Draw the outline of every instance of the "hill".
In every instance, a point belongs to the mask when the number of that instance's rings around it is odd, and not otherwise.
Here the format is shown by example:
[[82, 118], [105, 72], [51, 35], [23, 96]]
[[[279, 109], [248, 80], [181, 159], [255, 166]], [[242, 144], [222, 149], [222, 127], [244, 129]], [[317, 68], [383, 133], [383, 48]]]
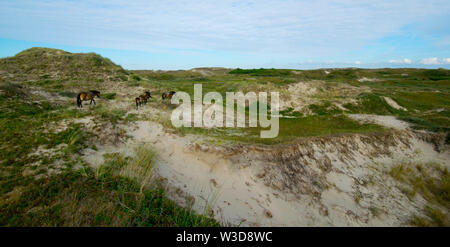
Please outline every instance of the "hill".
[[71, 84], [96, 83], [127, 80], [127, 72], [120, 66], [115, 64], [109, 59], [94, 53], [72, 53], [61, 50], [48, 48], [39, 48], [35, 47], [23, 51], [12, 57], [0, 59], [0, 80], [11, 82], [24, 82], [33, 85], [62, 88], [62, 87], [71, 86]]

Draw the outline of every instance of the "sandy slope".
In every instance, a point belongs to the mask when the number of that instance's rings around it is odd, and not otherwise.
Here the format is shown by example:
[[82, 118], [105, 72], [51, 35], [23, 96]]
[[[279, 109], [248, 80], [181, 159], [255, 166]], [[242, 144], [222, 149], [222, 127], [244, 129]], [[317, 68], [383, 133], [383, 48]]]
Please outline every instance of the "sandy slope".
[[[200, 213], [208, 213], [212, 209], [216, 218], [226, 224], [268, 226], [392, 226], [405, 224], [412, 214], [420, 214], [425, 202], [421, 197], [411, 201], [399, 190], [394, 186], [395, 182], [385, 173], [392, 165], [407, 160], [417, 162], [437, 162], [449, 167], [450, 156], [448, 152], [437, 152], [432, 144], [424, 141], [424, 133], [415, 133], [407, 128], [406, 124], [389, 116], [353, 115], [356, 120], [371, 121], [398, 129], [382, 137], [375, 137], [368, 135], [355, 135], [318, 138], [311, 138], [287, 145], [264, 146], [241, 145], [220, 147], [202, 143], [202, 139], [196, 136], [181, 137], [165, 131], [161, 124], [150, 121], [139, 121], [123, 127], [130, 137], [123, 143], [115, 145], [109, 144], [99, 146], [97, 151], [86, 149], [83, 158], [95, 167], [103, 162], [102, 154], [120, 151], [126, 155], [133, 155], [133, 148], [144, 143], [150, 144], [157, 152], [157, 172], [166, 182], [168, 196], [182, 205], [187, 205], [194, 198], [193, 208]], [[146, 106], [146, 113], [159, 111]]]

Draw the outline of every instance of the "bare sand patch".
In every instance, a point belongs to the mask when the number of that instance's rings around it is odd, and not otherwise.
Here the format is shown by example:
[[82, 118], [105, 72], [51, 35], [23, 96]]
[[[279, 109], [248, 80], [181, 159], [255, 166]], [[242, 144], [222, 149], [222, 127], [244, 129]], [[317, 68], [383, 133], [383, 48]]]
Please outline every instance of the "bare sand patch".
[[399, 130], [403, 130], [407, 129], [411, 126], [406, 122], [399, 120], [393, 116], [376, 115], [364, 114], [349, 114], [348, 116], [353, 119], [358, 121], [374, 123], [385, 127]]
[[282, 94], [282, 98], [280, 101], [280, 110], [286, 110], [291, 108], [295, 111], [301, 112], [307, 115], [313, 114], [312, 113], [308, 106], [315, 104], [321, 104], [328, 101], [332, 103], [342, 110], [347, 110], [342, 105], [349, 103], [356, 104], [358, 103], [355, 98], [362, 93], [367, 93], [371, 91], [371, 89], [365, 86], [357, 87], [344, 83], [335, 83], [319, 81], [308, 81], [306, 82], [301, 82], [290, 84], [288, 85], [286, 90]]
[[373, 82], [380, 81], [380, 79], [375, 78], [371, 78], [364, 77], [357, 79], [359, 82]]
[[390, 105], [392, 107], [398, 110], [408, 111], [407, 109], [401, 106], [395, 101], [392, 98], [383, 96], [382, 98], [386, 101], [386, 103]]

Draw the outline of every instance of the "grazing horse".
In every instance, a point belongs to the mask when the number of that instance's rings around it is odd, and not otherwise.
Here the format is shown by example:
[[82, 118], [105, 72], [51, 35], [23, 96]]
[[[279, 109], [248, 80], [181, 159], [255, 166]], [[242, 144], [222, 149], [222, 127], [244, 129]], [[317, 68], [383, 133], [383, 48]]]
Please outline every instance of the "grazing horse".
[[137, 108], [143, 104], [146, 104], [148, 99], [153, 97], [149, 94], [151, 93], [147, 91], [142, 95], [139, 95], [141, 96], [135, 98], [136, 106], [137, 109], [139, 109]]
[[95, 106], [96, 104], [95, 99], [94, 101], [95, 96], [100, 97], [100, 92], [96, 90], [92, 90], [88, 92], [82, 92], [77, 95], [77, 106], [80, 108], [82, 108], [82, 101], [85, 101], [90, 100], [90, 103], [91, 105], [93, 101]]
[[175, 91], [171, 91], [169, 92], [164, 92], [162, 95], [162, 96], [163, 101], [165, 98], [171, 99], [176, 92]]

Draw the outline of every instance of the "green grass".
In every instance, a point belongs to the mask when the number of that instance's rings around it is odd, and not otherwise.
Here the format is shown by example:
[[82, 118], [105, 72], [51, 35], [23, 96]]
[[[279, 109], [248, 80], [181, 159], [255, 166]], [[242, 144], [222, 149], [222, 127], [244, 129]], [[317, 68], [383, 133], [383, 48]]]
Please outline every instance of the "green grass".
[[420, 227], [448, 227], [450, 224], [450, 222], [448, 218], [448, 214], [443, 213], [440, 209], [438, 209], [433, 205], [428, 205], [425, 207], [425, 211], [426, 217], [422, 217], [415, 215], [411, 218], [410, 223], [412, 225]]
[[[259, 137], [262, 130], [269, 130], [266, 128], [256, 127], [252, 128], [248, 127], [244, 128], [214, 128], [210, 129], [193, 127], [191, 128], [182, 127], [175, 130], [182, 135], [188, 134], [199, 134], [209, 137], [214, 140], [218, 138], [222, 140], [233, 142], [268, 144], [274, 144], [293, 141], [295, 139], [314, 136], [327, 136], [340, 134], [359, 133], [380, 133], [384, 131], [383, 127], [373, 124], [362, 124], [342, 115], [330, 116], [317, 116], [311, 116], [295, 118], [279, 118], [279, 133], [278, 137], [265, 139]], [[170, 128], [172, 124], [168, 123], [164, 125]]]
[[131, 179], [119, 175], [118, 170], [127, 165], [126, 159], [116, 157], [116, 160], [109, 160], [105, 167], [101, 168], [101, 175], [88, 167], [77, 171], [69, 170], [49, 178], [30, 182], [23, 190], [19, 198], [8, 203], [0, 203], [0, 225], [5, 226], [181, 226], [185, 227], [198, 226], [220, 226], [214, 219], [195, 214], [191, 210], [182, 208], [166, 197], [162, 189], [158, 188], [150, 189], [142, 189], [140, 184]]
[[116, 95], [116, 93], [105, 93], [101, 95], [102, 98], [110, 100], [115, 99]]
[[119, 109], [115, 109], [111, 110], [106, 107], [102, 106], [94, 109], [95, 113], [99, 114], [99, 115], [102, 119], [110, 122], [115, 125], [116, 124], [120, 121], [125, 119], [126, 111], [126, 110]]
[[281, 110], [280, 109], [279, 114], [283, 116], [294, 117], [302, 117], [305, 115], [302, 113], [294, 110], [294, 108], [290, 107], [289, 108], [285, 110]]
[[397, 113], [401, 114], [401, 111], [395, 109], [388, 105], [384, 99], [380, 95], [372, 94], [362, 94], [357, 97], [358, 104], [345, 104], [344, 107], [349, 110], [353, 113], [374, 114], [383, 115], [392, 115]]
[[74, 98], [78, 95], [76, 94], [78, 93], [65, 91], [61, 91], [59, 92], [58, 93], [58, 94], [65, 97]]
[[342, 114], [343, 112], [342, 110], [334, 106], [331, 102], [327, 101], [324, 101], [320, 104], [313, 104], [309, 105], [309, 109], [314, 113], [320, 116], [331, 115]]
[[126, 77], [127, 73], [123, 68], [115, 64], [109, 59], [94, 53], [71, 53], [55, 49], [34, 47], [23, 51], [14, 56], [0, 59], [0, 68], [15, 77], [11, 78], [7, 78], [7, 80], [18, 81], [22, 82], [27, 81], [28, 84], [35, 85], [56, 91], [61, 89], [78, 88], [81, 86], [88, 88], [94, 87], [98, 88], [98, 84], [104, 82], [106, 77], [119, 78]]
[[[404, 69], [328, 69], [328, 74], [323, 71], [327, 69], [317, 70], [288, 70], [266, 69], [238, 69], [223, 73], [212, 74], [205, 77], [191, 71], [151, 72], [134, 71], [144, 78], [139, 85], [148, 85], [155, 88], [155, 95], [168, 90], [183, 91], [193, 95], [194, 84], [199, 83], [203, 84], [203, 95], [211, 91], [220, 92], [225, 100], [225, 92], [272, 91], [286, 92], [286, 86], [291, 83], [301, 81], [322, 80], [325, 84], [325, 90], [332, 90], [341, 83], [346, 83], [356, 87], [369, 87], [373, 92], [361, 93], [356, 99], [357, 103], [350, 103], [342, 105], [349, 110], [344, 112], [340, 109], [334, 106], [333, 101], [348, 97], [344, 94], [339, 96], [316, 98], [319, 102], [308, 106], [312, 113], [321, 117], [321, 121], [305, 118], [303, 112], [296, 112], [292, 109], [282, 110], [281, 114], [288, 116], [300, 117], [300, 120], [281, 120], [280, 125], [282, 139], [288, 140], [307, 135], [301, 130], [311, 130], [310, 135], [314, 136], [324, 134], [354, 133], [359, 131], [368, 132], [375, 130], [372, 125], [368, 130], [364, 130], [366, 126], [355, 123], [351, 124], [346, 120], [341, 128], [340, 120], [344, 118], [343, 114], [352, 113], [387, 115], [393, 115], [412, 124], [414, 128], [432, 131], [448, 132], [450, 109], [449, 93], [450, 83], [448, 70]], [[227, 138], [233, 140], [245, 139], [258, 142], [255, 132], [259, 132], [259, 129], [229, 130], [220, 129], [212, 130], [205, 130], [196, 129], [179, 131], [185, 133], [196, 133]], [[390, 97], [409, 111], [397, 110], [386, 103], [382, 96]], [[363, 77], [377, 79], [377, 81], [366, 81], [360, 82], [356, 80]], [[310, 123], [317, 124], [318, 128], [311, 128]], [[244, 137], [235, 137], [244, 133]], [[329, 129], [320, 130], [322, 126]], [[334, 125], [328, 122], [336, 121]], [[227, 137], [231, 133], [231, 138]]]
[[[361, 82], [349, 81], [350, 84], [356, 86], [365, 86], [370, 87], [373, 91], [372, 100], [367, 95], [365, 101], [370, 104], [357, 107], [348, 106], [350, 109], [359, 112], [374, 114], [390, 114], [409, 122], [416, 128], [449, 133], [450, 103], [450, 71], [446, 69], [431, 70], [427, 69], [387, 69], [365, 70], [358, 69], [355, 73], [360, 77], [375, 78], [379, 80], [375, 82]], [[385, 96], [390, 97], [400, 105], [406, 108], [409, 111], [398, 111], [389, 107], [378, 99], [374, 99], [375, 96]]]
[[[279, 123], [280, 127], [279, 136], [275, 139], [260, 139], [263, 143], [291, 141], [301, 137], [318, 136], [327, 136], [339, 134], [358, 133], [363, 133], [382, 132], [384, 129], [374, 124], [361, 124], [342, 115], [338, 115], [334, 116], [330, 115], [324, 116], [320, 115], [314, 116], [295, 118], [281, 118]], [[247, 131], [255, 142], [259, 136], [261, 128], [249, 128]]]
[[243, 69], [237, 68], [237, 69], [230, 71], [229, 74], [236, 74], [234, 75], [244, 74], [256, 76], [286, 76], [290, 74], [291, 73], [290, 70], [282, 69], [266, 69], [262, 68], [258, 69]]
[[358, 104], [346, 104], [343, 106], [352, 113], [377, 114], [380, 115], [393, 115], [402, 120], [411, 123], [414, 128], [428, 130], [434, 132], [450, 132], [449, 124], [450, 112], [450, 96], [445, 93], [423, 92], [394, 92], [396, 93], [385, 92], [385, 95], [390, 97], [395, 100], [398, 104], [406, 108], [409, 111], [398, 110], [392, 107], [382, 98], [383, 94], [381, 93], [376, 93], [362, 94], [357, 97]]
[[[70, 118], [80, 118], [91, 114], [98, 115], [109, 122], [123, 121], [122, 111], [102, 111], [101, 108], [90, 111], [81, 111], [63, 106], [53, 106], [47, 102], [33, 103], [22, 97], [17, 97], [21, 89], [12, 86], [4, 95], [0, 95], [0, 163], [0, 226], [220, 226], [214, 219], [194, 213], [190, 208], [183, 209], [167, 198], [153, 175], [153, 158], [155, 153], [146, 147], [137, 150], [135, 158], [131, 159], [118, 154], [108, 156], [104, 165], [97, 170], [87, 167], [76, 153], [87, 146], [92, 135], [76, 124], [69, 125], [66, 129], [56, 133], [48, 129], [48, 124]], [[49, 150], [61, 144], [66, 145], [57, 153], [29, 155], [39, 146]], [[60, 172], [55, 175], [47, 175], [47, 170], [54, 168]], [[81, 165], [82, 169], [74, 170], [73, 167]], [[59, 162], [59, 169], [54, 166], [54, 162]], [[27, 174], [29, 170], [33, 171], [31, 175]]]
[[[40, 162], [50, 164], [57, 160], [64, 162], [69, 161], [70, 154], [75, 154], [85, 147], [84, 139], [89, 135], [82, 130], [78, 124], [69, 124], [66, 129], [56, 133], [48, 130], [48, 124], [53, 122], [56, 123], [64, 119], [74, 117], [81, 117], [85, 114], [75, 110], [68, 109], [62, 106], [54, 106], [44, 101], [39, 104], [29, 102], [20, 98], [0, 96], [0, 139], [0, 170], [9, 172], [1, 173], [0, 188], [2, 194], [9, 192], [16, 186], [20, 186], [29, 182], [30, 178], [21, 175], [25, 170], [29, 164]], [[56, 154], [52, 156], [36, 155], [28, 155], [39, 147], [51, 149], [61, 144], [66, 145], [61, 154]]]
[[141, 79], [141, 77], [137, 75], [133, 74], [132, 76], [131, 74], [131, 79], [136, 81], [140, 81]]
[[450, 131], [450, 127], [449, 127], [444, 124], [446, 124], [445, 122], [441, 124], [435, 123], [435, 121], [430, 121], [424, 118], [415, 117], [407, 116], [402, 116], [398, 118], [413, 124], [414, 128], [427, 130], [435, 132], [444, 132], [444, 131], [448, 133]]

